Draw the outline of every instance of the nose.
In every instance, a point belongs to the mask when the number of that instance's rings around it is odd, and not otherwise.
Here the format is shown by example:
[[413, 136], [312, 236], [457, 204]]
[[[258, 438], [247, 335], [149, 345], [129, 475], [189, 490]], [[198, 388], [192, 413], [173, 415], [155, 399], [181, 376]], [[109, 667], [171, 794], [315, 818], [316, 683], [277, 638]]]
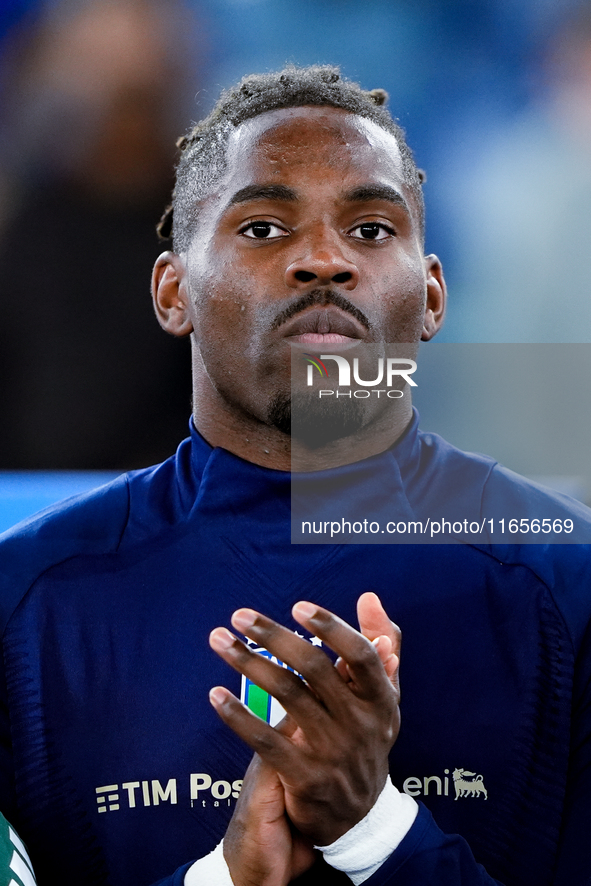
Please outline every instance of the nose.
[[359, 280], [359, 272], [356, 264], [345, 257], [337, 236], [319, 234], [310, 238], [309, 243], [302, 256], [291, 262], [284, 273], [287, 285], [295, 289], [307, 287], [311, 283], [326, 286], [334, 283], [347, 290], [354, 290]]

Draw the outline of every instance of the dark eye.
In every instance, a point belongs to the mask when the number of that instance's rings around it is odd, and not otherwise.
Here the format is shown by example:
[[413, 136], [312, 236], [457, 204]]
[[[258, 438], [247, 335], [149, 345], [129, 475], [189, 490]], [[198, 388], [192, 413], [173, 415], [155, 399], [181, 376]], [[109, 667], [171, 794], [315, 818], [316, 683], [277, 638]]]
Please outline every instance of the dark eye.
[[393, 236], [395, 232], [391, 229], [382, 224], [368, 222], [357, 226], [350, 231], [350, 235], [357, 239], [370, 240], [383, 240]]
[[261, 221], [257, 221], [250, 224], [239, 232], [250, 239], [270, 239], [282, 236], [286, 236], [287, 232], [280, 228], [276, 225], [269, 222]]

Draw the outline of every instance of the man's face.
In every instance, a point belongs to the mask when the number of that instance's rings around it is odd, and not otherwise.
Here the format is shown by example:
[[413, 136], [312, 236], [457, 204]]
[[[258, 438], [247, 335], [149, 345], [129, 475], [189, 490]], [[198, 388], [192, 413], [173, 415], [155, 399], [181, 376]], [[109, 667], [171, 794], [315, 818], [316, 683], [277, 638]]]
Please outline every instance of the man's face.
[[338, 109], [305, 107], [266, 113], [240, 126], [229, 144], [227, 171], [214, 193], [204, 200], [192, 240], [185, 256], [185, 287], [196, 349], [197, 390], [203, 396], [223, 399], [225, 411], [267, 423], [277, 398], [289, 398], [291, 344], [319, 353], [354, 347], [358, 341], [415, 343], [435, 333], [438, 323], [429, 305], [434, 261], [424, 260], [417, 208], [410, 187], [404, 183], [401, 157], [395, 138], [370, 121]]

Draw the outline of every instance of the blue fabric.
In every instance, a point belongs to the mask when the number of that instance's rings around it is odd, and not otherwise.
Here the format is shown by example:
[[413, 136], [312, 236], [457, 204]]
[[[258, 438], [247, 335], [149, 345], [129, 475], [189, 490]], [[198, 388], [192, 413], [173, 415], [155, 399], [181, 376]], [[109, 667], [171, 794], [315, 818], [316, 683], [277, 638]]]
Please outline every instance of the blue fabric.
[[[0, 807], [27, 843], [40, 882], [52, 882], [52, 871], [77, 884], [181, 884], [186, 864], [210, 852], [225, 832], [251, 754], [216, 717], [207, 700], [210, 686], [221, 683], [240, 696], [240, 678], [208, 649], [207, 635], [239, 606], [252, 606], [296, 630], [289, 610], [298, 599], [312, 599], [355, 624], [355, 602], [362, 591], [375, 590], [404, 633], [402, 730], [390, 757], [393, 781], [425, 804], [409, 835], [367, 885], [491, 886], [583, 886], [591, 874], [591, 843], [586, 836], [591, 802], [591, 661], [589, 633], [591, 559], [586, 545], [425, 545], [290, 544], [290, 476], [245, 462], [222, 449], [211, 449], [193, 429], [174, 457], [156, 468], [134, 472], [97, 491], [45, 512], [5, 535], [0, 546], [0, 594], [5, 672], [0, 683]], [[377, 487], [389, 489], [391, 511], [415, 515], [443, 502], [450, 513], [499, 507], [505, 498], [524, 512], [542, 508], [572, 517], [589, 531], [590, 511], [516, 478], [485, 457], [462, 454], [434, 435], [420, 435], [415, 424], [392, 450], [375, 458]], [[302, 883], [333, 882], [317, 872], [302, 878]], [[364, 473], [366, 465], [335, 472]]]

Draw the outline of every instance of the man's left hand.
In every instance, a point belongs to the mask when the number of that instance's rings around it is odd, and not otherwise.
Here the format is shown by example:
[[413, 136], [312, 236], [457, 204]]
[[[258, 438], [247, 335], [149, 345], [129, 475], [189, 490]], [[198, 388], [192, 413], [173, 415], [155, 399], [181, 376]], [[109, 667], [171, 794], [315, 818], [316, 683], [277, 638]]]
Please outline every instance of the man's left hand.
[[297, 603], [292, 612], [297, 621], [337, 653], [342, 661], [335, 667], [321, 650], [265, 616], [251, 610], [239, 609], [232, 617], [233, 626], [299, 673], [305, 680], [256, 653], [223, 627], [213, 630], [210, 640], [213, 649], [230, 665], [277, 699], [287, 711], [288, 721], [280, 730], [270, 727], [247, 709], [224, 687], [212, 689], [212, 702], [220, 717], [277, 772], [283, 786], [286, 812], [295, 828], [318, 845], [329, 845], [361, 820], [373, 806], [384, 785], [388, 771], [388, 754], [397, 737], [399, 728], [399, 693], [397, 679], [399, 633], [388, 619], [374, 594], [365, 594], [360, 601], [360, 623], [364, 632], [377, 634], [373, 642], [327, 610], [310, 603]]

